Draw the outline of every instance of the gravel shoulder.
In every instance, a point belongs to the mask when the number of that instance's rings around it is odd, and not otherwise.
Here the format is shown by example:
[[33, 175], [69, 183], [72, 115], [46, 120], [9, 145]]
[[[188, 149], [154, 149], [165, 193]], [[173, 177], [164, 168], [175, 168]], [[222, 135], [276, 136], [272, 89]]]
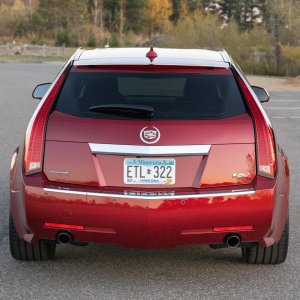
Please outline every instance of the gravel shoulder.
[[300, 91], [300, 81], [294, 79], [298, 78], [279, 77], [265, 76], [247, 75], [247, 77], [249, 81], [252, 85], [255, 85], [263, 87], [267, 89], [268, 90], [277, 91], [281, 90], [292, 91]]

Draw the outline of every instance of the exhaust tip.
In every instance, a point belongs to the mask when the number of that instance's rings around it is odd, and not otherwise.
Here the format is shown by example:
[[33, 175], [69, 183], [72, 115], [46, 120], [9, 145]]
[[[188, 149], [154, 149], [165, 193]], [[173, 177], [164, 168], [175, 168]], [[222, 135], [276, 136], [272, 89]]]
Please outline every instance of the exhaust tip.
[[229, 247], [238, 247], [240, 245], [241, 241], [241, 239], [239, 235], [237, 234], [230, 234], [225, 237], [225, 244]]
[[65, 231], [61, 231], [63, 232], [58, 232], [57, 237], [57, 242], [60, 244], [70, 244], [72, 241], [72, 237], [70, 233]]

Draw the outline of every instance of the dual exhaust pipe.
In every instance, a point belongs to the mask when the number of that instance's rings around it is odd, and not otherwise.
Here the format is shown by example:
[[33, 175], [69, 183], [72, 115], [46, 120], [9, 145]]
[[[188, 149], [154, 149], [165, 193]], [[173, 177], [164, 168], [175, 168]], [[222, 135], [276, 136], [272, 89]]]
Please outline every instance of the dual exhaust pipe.
[[60, 244], [69, 244], [73, 241], [73, 237], [72, 236], [68, 231], [59, 231], [57, 234], [57, 242]]
[[241, 239], [239, 235], [237, 234], [231, 234], [227, 235], [224, 239], [224, 244], [228, 247], [238, 247], [241, 243]]
[[[239, 235], [237, 234], [228, 234], [224, 239], [224, 244], [228, 247], [237, 247], [240, 245], [241, 241], [241, 239]], [[68, 244], [72, 243], [73, 239], [72, 235], [67, 231], [61, 231], [57, 233], [57, 242], [60, 244]]]

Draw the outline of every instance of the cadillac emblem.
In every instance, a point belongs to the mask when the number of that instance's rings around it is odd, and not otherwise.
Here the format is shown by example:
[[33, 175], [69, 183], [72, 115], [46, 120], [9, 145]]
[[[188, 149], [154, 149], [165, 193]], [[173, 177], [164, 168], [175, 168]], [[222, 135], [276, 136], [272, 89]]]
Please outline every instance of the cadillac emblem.
[[142, 129], [140, 133], [140, 137], [143, 142], [147, 144], [153, 144], [157, 142], [160, 138], [160, 132], [156, 127], [148, 126]]

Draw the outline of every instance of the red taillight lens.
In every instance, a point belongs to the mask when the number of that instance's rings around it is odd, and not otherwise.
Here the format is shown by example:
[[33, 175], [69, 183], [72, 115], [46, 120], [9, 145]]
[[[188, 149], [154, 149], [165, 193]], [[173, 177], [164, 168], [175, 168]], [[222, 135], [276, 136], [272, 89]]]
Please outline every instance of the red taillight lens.
[[257, 150], [258, 175], [265, 176], [265, 177], [274, 178], [276, 171], [276, 162], [275, 145], [273, 133], [270, 125], [268, 121], [267, 117], [264, 116], [264, 112], [260, 109], [259, 105], [252, 95], [248, 88], [242, 79], [238, 76], [238, 81], [246, 98], [248, 104], [253, 116], [256, 136]]
[[62, 229], [79, 230], [84, 230], [84, 226], [80, 225], [63, 224], [59, 223], [55, 223], [45, 222], [44, 225], [46, 227], [54, 228], [58, 229]]
[[249, 231], [254, 229], [253, 225], [249, 225], [247, 226], [237, 226], [221, 227], [217, 227], [213, 228], [213, 232], [218, 232], [235, 231]]
[[39, 172], [42, 170], [43, 154], [44, 147], [45, 129], [46, 124], [49, 113], [59, 89], [64, 79], [64, 74], [62, 74], [55, 84], [50, 92], [46, 98], [41, 102], [30, 121], [26, 133], [25, 141], [24, 162], [24, 168], [25, 174], [30, 174]]

